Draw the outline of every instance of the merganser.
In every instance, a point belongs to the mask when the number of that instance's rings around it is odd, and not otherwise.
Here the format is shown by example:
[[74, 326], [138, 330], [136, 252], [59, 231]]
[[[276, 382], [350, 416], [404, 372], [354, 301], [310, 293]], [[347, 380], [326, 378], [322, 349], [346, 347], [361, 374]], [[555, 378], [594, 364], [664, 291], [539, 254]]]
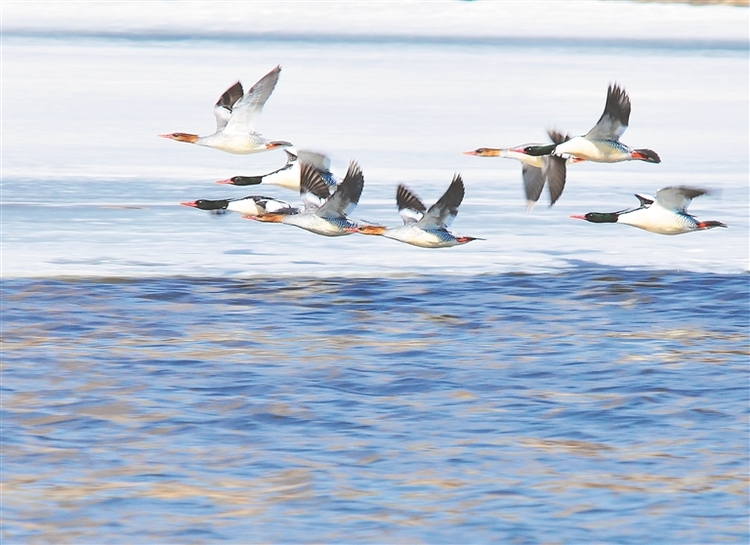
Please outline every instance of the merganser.
[[568, 157], [575, 157], [596, 162], [610, 163], [633, 160], [640, 160], [651, 163], [661, 163], [660, 158], [657, 153], [649, 149], [632, 149], [618, 140], [628, 127], [631, 110], [630, 99], [625, 91], [615, 84], [609, 86], [604, 110], [597, 124], [584, 136], [577, 136], [550, 148], [543, 146], [532, 152], [541, 156], [551, 152], [554, 156]]
[[460, 174], [455, 174], [450, 186], [437, 202], [427, 210], [421, 200], [410, 190], [402, 184], [398, 185], [396, 195], [397, 206], [404, 223], [403, 226], [392, 228], [376, 225], [361, 225], [351, 230], [368, 235], [377, 235], [425, 248], [435, 248], [450, 247], [467, 243], [474, 240], [481, 240], [474, 237], [457, 236], [446, 230], [458, 213], [458, 208], [464, 198], [464, 186]]
[[243, 198], [211, 200], [207, 199], [199, 199], [195, 201], [185, 202], [180, 203], [181, 205], [196, 208], [218, 214], [224, 214], [228, 212], [236, 212], [245, 215], [253, 214], [274, 213], [295, 214], [299, 212], [299, 208], [294, 206], [287, 202], [269, 197], [255, 195], [251, 195]]
[[259, 184], [279, 186], [290, 190], [299, 191], [300, 187], [300, 162], [306, 162], [317, 168], [326, 184], [332, 188], [336, 186], [339, 180], [330, 172], [330, 159], [325, 155], [315, 152], [303, 150], [297, 151], [286, 149], [287, 161], [283, 167], [268, 174], [256, 176], [237, 176], [215, 182], [219, 184], [228, 184], [238, 186], [259, 185]]
[[359, 224], [346, 216], [353, 211], [359, 201], [364, 185], [364, 177], [358, 164], [352, 160], [344, 179], [334, 192], [328, 196], [329, 187], [323, 179], [319, 171], [312, 165], [308, 163], [301, 163], [301, 173], [300, 192], [305, 208], [303, 212], [293, 215], [278, 213], [255, 214], [243, 216], [245, 218], [263, 222], [280, 223], [291, 225], [325, 236], [341, 236], [351, 234]]
[[161, 137], [213, 148], [236, 154], [249, 154], [293, 146], [288, 141], [269, 141], [254, 131], [255, 124], [274, 88], [278, 80], [281, 67], [277, 66], [260, 80], [243, 96], [243, 89], [241, 83], [237, 82], [225, 91], [214, 106], [217, 128], [215, 133], [204, 137], [187, 133], [175, 133], [159, 135]]
[[574, 219], [579, 219], [595, 223], [619, 223], [633, 226], [651, 232], [667, 235], [675, 235], [695, 231], [728, 226], [718, 221], [699, 221], [685, 211], [693, 198], [710, 193], [706, 190], [682, 186], [664, 188], [657, 191], [656, 198], [635, 194], [641, 204], [636, 208], [628, 209], [617, 212], [607, 213], [590, 212], [584, 215], [570, 215]]
[[550, 129], [547, 133], [554, 143], [553, 145], [535, 144], [527, 144], [510, 148], [491, 148], [483, 147], [470, 151], [462, 152], [466, 155], [486, 157], [500, 157], [516, 159], [522, 163], [522, 176], [527, 204], [526, 210], [530, 211], [538, 200], [546, 182], [548, 188], [551, 208], [563, 193], [566, 180], [566, 163], [579, 162], [583, 159], [571, 158], [565, 159], [552, 155], [543, 155], [532, 152], [547, 149], [550, 154], [555, 145], [567, 141], [571, 137]]

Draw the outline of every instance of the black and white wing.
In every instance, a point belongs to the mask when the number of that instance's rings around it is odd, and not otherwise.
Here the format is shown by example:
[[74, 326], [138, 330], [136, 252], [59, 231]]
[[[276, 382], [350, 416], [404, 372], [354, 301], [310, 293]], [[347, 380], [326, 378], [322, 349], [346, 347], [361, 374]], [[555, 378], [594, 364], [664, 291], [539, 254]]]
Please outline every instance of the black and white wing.
[[455, 218], [465, 193], [463, 181], [460, 175], [456, 173], [450, 186], [439, 200], [427, 210], [422, 219], [417, 222], [417, 226], [423, 229], [446, 229], [452, 222]]
[[686, 213], [686, 210], [693, 198], [707, 194], [710, 194], [708, 190], [683, 186], [669, 187], [658, 190], [656, 194], [656, 202], [663, 207], [681, 213]]
[[302, 162], [300, 165], [301, 170], [300, 175], [300, 197], [304, 206], [305, 211], [317, 211], [331, 196], [329, 187], [323, 179], [319, 171], [311, 164]]
[[409, 189], [405, 186], [399, 183], [396, 193], [396, 201], [399, 212], [404, 224], [415, 223], [421, 220], [427, 209], [420, 199]]
[[263, 213], [296, 214], [299, 210], [298, 208], [285, 201], [270, 197], [260, 196], [255, 196], [253, 198], [257, 206], [263, 210]]
[[631, 104], [627, 93], [616, 84], [609, 86], [605, 108], [598, 122], [585, 136], [586, 139], [593, 140], [618, 140], [626, 130], [628, 126], [631, 109]]
[[[344, 218], [356, 208], [362, 192], [364, 184], [364, 176], [357, 162], [351, 161], [348, 170], [344, 179], [325, 203], [324, 202], [316, 212], [317, 215], [326, 218]], [[316, 174], [321, 183], [325, 184], [319, 171], [315, 169]], [[312, 165], [306, 165], [308, 169], [313, 168]]]
[[217, 132], [222, 130], [226, 126], [232, 115], [233, 110], [235, 103], [243, 97], [243, 88], [240, 82], [238, 81], [225, 91], [216, 103], [213, 110], [216, 119], [217, 127]]
[[639, 201], [640, 207], [643, 208], [647, 208], [651, 206], [654, 202], [655, 201], [654, 197], [639, 194], [635, 194], [635, 196]]
[[245, 134], [248, 132], [253, 132], [257, 119], [260, 115], [264, 106], [274, 89], [279, 77], [281, 67], [277, 66], [262, 78], [238, 101], [234, 105], [232, 115], [224, 131], [230, 134]]

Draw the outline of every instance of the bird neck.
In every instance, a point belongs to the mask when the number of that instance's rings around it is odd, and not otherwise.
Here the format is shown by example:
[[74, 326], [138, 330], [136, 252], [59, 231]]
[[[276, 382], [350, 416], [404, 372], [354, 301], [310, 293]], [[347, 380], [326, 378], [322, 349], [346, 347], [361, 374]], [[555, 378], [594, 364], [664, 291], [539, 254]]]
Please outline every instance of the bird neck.
[[534, 156], [538, 156], [547, 155], [551, 154], [557, 145], [558, 144], [548, 144], [550, 145], [528, 146], [524, 151], [529, 155]]
[[259, 185], [263, 180], [263, 176], [236, 176], [231, 179], [232, 185], [240, 186]]
[[618, 222], [619, 214], [615, 213], [602, 213], [593, 212], [585, 214], [585, 220], [594, 223], [614, 223]]

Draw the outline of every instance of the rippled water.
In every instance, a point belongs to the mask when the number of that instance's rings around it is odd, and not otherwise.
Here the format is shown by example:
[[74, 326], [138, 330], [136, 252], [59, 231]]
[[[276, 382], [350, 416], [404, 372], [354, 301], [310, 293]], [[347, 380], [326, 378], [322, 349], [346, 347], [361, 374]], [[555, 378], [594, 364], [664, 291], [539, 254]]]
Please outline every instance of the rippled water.
[[98, 278], [3, 281], [3, 342], [4, 542], [98, 542], [200, 542], [223, 539], [235, 542], [558, 542], [675, 543], [737, 542], [747, 540], [748, 402], [748, 275], [628, 271], [615, 268], [584, 266], [559, 274], [347, 279]]

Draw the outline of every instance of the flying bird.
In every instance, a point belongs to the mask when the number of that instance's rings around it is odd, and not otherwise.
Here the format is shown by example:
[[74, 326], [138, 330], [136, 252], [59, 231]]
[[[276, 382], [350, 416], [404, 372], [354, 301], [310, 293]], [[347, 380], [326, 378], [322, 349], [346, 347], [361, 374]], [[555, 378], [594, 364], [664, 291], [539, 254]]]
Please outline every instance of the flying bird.
[[396, 202], [404, 225], [391, 228], [379, 225], [361, 225], [352, 230], [367, 235], [377, 235], [424, 248], [435, 248], [450, 247], [467, 243], [476, 240], [481, 240], [475, 237], [457, 236], [447, 230], [457, 214], [465, 193], [464, 185], [460, 175], [456, 173], [449, 187], [436, 203], [427, 209], [421, 200], [412, 191], [402, 184], [398, 185], [396, 193]]
[[244, 95], [241, 83], [237, 82], [224, 92], [215, 105], [214, 110], [217, 126], [215, 133], [205, 136], [179, 132], [159, 135], [164, 138], [209, 147], [236, 154], [250, 154], [292, 146], [291, 142], [266, 139], [255, 131], [255, 125], [266, 102], [274, 89], [282, 67], [277, 66], [262, 78]]
[[576, 136], [549, 148], [542, 147], [534, 152], [540, 155], [550, 153], [555, 156], [564, 157], [570, 157], [597, 162], [610, 163], [633, 160], [639, 160], [651, 163], [661, 163], [660, 158], [657, 153], [649, 149], [634, 149], [618, 141], [628, 127], [631, 110], [631, 104], [627, 93], [616, 84], [611, 84], [608, 88], [607, 97], [604, 110], [597, 124], [584, 136]]
[[287, 162], [283, 167], [267, 174], [255, 176], [236, 176], [215, 182], [219, 184], [226, 184], [238, 186], [259, 185], [274, 185], [296, 191], [300, 190], [301, 170], [301, 162], [309, 163], [317, 169], [328, 186], [332, 188], [336, 186], [339, 181], [330, 171], [330, 159], [325, 155], [315, 152], [303, 150], [298, 151], [286, 149]]
[[728, 227], [724, 223], [717, 221], [699, 221], [693, 216], [687, 213], [687, 208], [693, 198], [704, 195], [709, 194], [708, 190], [683, 186], [662, 188], [656, 192], [656, 198], [635, 194], [640, 203], [638, 207], [610, 213], [589, 212], [583, 215], [570, 215], [574, 219], [579, 219], [594, 223], [617, 223], [629, 225], [651, 232], [667, 235], [675, 235], [695, 231], [712, 229], [718, 227]]
[[[554, 205], [562, 194], [566, 181], [566, 164], [581, 161], [581, 159], [571, 158], [566, 159], [549, 154], [556, 146], [542, 144], [527, 144], [508, 148], [496, 148], [482, 147], [474, 150], [462, 152], [466, 155], [486, 157], [500, 157], [516, 159], [522, 163], [522, 176], [527, 205], [527, 210], [531, 210], [539, 199], [545, 184], [547, 185], [550, 199], [550, 207]], [[561, 144], [571, 137], [549, 129], [548, 134], [554, 144]], [[546, 154], [536, 154], [540, 149], [547, 150]]]
[[294, 206], [287, 202], [269, 197], [255, 195], [251, 195], [242, 198], [230, 199], [218, 199], [214, 200], [206, 199], [200, 199], [193, 201], [179, 203], [182, 205], [208, 211], [217, 215], [221, 215], [231, 212], [235, 212], [245, 215], [270, 213], [294, 214], [299, 212], [299, 208]]

